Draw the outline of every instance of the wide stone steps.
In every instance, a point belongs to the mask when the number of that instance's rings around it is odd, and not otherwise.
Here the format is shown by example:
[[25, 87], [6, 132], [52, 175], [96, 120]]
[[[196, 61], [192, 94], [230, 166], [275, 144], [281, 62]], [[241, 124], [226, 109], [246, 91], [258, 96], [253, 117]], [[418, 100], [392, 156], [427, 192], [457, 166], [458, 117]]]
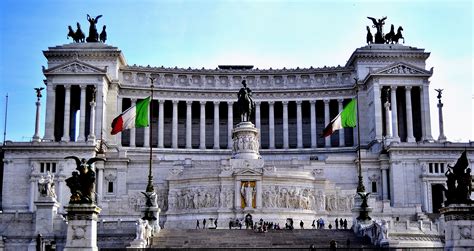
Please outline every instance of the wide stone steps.
[[336, 241], [338, 248], [347, 248], [347, 241], [349, 238], [350, 244], [350, 248], [373, 247], [370, 245], [364, 245], [362, 240], [354, 235], [352, 231], [348, 230], [330, 230], [326, 229], [322, 230], [310, 229], [280, 230], [270, 230], [265, 233], [257, 233], [252, 230], [222, 229], [162, 229], [160, 233], [151, 240], [152, 248], [231, 248], [235, 249], [270, 248], [295, 248], [308, 249], [312, 243], [317, 248], [329, 248], [331, 239]]

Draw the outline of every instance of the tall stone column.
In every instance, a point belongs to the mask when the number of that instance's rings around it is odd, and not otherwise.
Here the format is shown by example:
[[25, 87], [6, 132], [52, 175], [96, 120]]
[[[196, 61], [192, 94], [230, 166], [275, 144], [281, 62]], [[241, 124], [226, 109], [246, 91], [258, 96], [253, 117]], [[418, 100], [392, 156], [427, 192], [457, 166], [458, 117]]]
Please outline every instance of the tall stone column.
[[[91, 108], [90, 113], [90, 131], [88, 137], [88, 141], [91, 142], [95, 142], [96, 138], [95, 131], [95, 120], [96, 102], [93, 100], [89, 103]], [[121, 136], [117, 136], [118, 145], [121, 145]]]
[[173, 107], [172, 112], [173, 110], [172, 125], [172, 147], [173, 149], [177, 149], [178, 147], [178, 105], [179, 101], [178, 100], [174, 100], [172, 101]]
[[257, 209], [262, 208], [262, 182], [261, 180], [257, 180], [256, 183], [256, 207]]
[[186, 147], [187, 149], [191, 149], [192, 147], [192, 101], [186, 101]]
[[431, 132], [430, 112], [429, 99], [429, 89], [427, 85], [424, 85], [420, 87], [421, 93], [421, 103], [422, 123], [422, 128], [423, 136], [424, 134], [423, 140], [428, 141], [432, 141], [433, 139]]
[[36, 194], [35, 191], [37, 191], [37, 187], [36, 183], [37, 181], [35, 177], [31, 177], [29, 181], [30, 181], [30, 185], [29, 208], [29, 212], [34, 212], [34, 202], [36, 198]]
[[[130, 131], [130, 147], [135, 147], [136, 145], [136, 130], [135, 128], [131, 128]], [[133, 98], [131, 100], [131, 107], [135, 106], [137, 101], [137, 99]]]
[[55, 140], [54, 135], [55, 119], [56, 93], [56, 87], [54, 86], [50, 83], [48, 83], [47, 86], [46, 108], [45, 111], [45, 133], [43, 139], [43, 141], [53, 141]]
[[301, 110], [302, 102], [303, 101], [299, 100], [297, 102], [296, 100], [297, 108], [297, 148], [301, 149], [302, 147], [303, 149], [303, 145], [302, 126], [302, 112]]
[[[260, 105], [261, 105], [260, 101], [255, 101], [255, 118], [256, 128], [261, 131], [261, 114]], [[259, 142], [261, 142], [261, 133], [259, 133]]]
[[271, 149], [275, 149], [275, 132], [274, 113], [274, 101], [270, 101], [268, 102], [269, 106], [269, 148]]
[[391, 86], [391, 99], [392, 119], [392, 129], [393, 141], [400, 142], [400, 140], [398, 132], [398, 120], [396, 92], [397, 86]]
[[374, 96], [374, 103], [375, 115], [374, 113], [375, 119], [375, 136], [377, 140], [382, 140], [383, 136], [383, 119], [382, 121], [383, 112], [381, 107], [382, 103], [381, 104], [382, 100], [381, 92], [382, 86], [377, 85], [379, 84], [374, 84], [373, 88]]
[[95, 167], [97, 171], [97, 182], [96, 180], [97, 188], [97, 203], [100, 205], [101, 202], [103, 197], [104, 191], [103, 192], [104, 170], [104, 164], [100, 161], [95, 163]]
[[442, 108], [443, 108], [443, 104], [441, 101], [441, 91], [443, 90], [436, 90], [439, 91], [438, 99], [439, 101], [437, 105], [439, 114], [439, 130], [440, 134], [438, 138], [439, 143], [440, 142], [444, 142], [446, 141], [446, 137], [444, 134], [444, 126]]
[[158, 110], [159, 115], [158, 124], [158, 148], [164, 148], [164, 102], [166, 101], [162, 100], [158, 100], [159, 106], [159, 112]]
[[[329, 105], [330, 100], [326, 99], [323, 100], [324, 104], [325, 122], [325, 126], [327, 126], [330, 122]], [[331, 136], [327, 137], [325, 137], [325, 147], [330, 147], [331, 145]]]
[[391, 106], [388, 100], [388, 98], [384, 104], [385, 112], [385, 118], [386, 138], [392, 139], [391, 120], [390, 106]]
[[70, 85], [66, 85], [65, 88], [65, 94], [64, 113], [64, 118], [63, 131], [63, 135], [61, 139], [61, 141], [65, 142], [69, 142], [70, 140], [69, 132], [70, 128], [70, 101], [71, 91], [71, 87]]
[[205, 113], [205, 109], [206, 101], [200, 101], [200, 149], [206, 149], [206, 145], [205, 124], [205, 119], [206, 121]]
[[227, 133], [228, 137], [227, 138], [227, 147], [228, 149], [232, 149], [233, 143], [232, 137], [233, 121], [233, 104], [232, 100], [227, 102], [228, 106], [228, 118]]
[[310, 108], [311, 132], [311, 147], [313, 148], [317, 148], [317, 144], [316, 121], [316, 109], [315, 104], [316, 106], [316, 100], [311, 100], [310, 103]]
[[283, 147], [284, 149], [288, 149], [289, 147], [289, 140], [288, 121], [288, 101], [282, 101], [283, 109]]
[[219, 126], [219, 119], [220, 121], [219, 114], [219, 106], [220, 102], [218, 101], [214, 101], [214, 129], [214, 144], [213, 149], [219, 149], [220, 147]]
[[[344, 128], [340, 130], [338, 130], [339, 134], [339, 146], [343, 147], [344, 145], [345, 147], [345, 133]], [[343, 99], [338, 99], [338, 109], [339, 113], [342, 112], [343, 108]]]
[[427, 181], [423, 181], [422, 184], [422, 193], [423, 191], [422, 198], [423, 208], [425, 212], [429, 212], [428, 196], [428, 183]]
[[41, 104], [40, 99], [42, 96], [40, 92], [42, 91], [38, 89], [37, 90], [37, 100], [35, 104], [36, 104], [36, 109], [35, 128], [35, 132], [32, 139], [35, 142], [40, 142], [41, 140], [39, 133], [40, 127], [40, 110]]
[[235, 181], [234, 192], [234, 201], [235, 209], [241, 209], [241, 192], [240, 194], [241, 186], [241, 180], [237, 180]]
[[410, 86], [406, 86], [405, 89], [406, 110], [407, 124], [407, 142], [415, 142], [415, 140], [413, 132], [413, 123], [412, 110], [411, 95], [411, 91], [412, 87]]
[[80, 85], [80, 92], [81, 90], [80, 97], [80, 117], [79, 134], [77, 140], [78, 142], [82, 142], [86, 140], [85, 134], [85, 130], [86, 110], [86, 86], [84, 85]]

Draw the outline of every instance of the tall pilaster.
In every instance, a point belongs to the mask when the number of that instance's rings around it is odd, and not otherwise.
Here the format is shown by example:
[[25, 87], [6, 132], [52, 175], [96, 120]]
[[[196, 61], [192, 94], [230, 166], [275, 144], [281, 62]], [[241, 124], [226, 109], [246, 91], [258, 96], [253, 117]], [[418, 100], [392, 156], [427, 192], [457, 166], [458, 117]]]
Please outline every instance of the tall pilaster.
[[382, 86], [377, 85], [379, 84], [374, 84], [373, 88], [374, 96], [375, 121], [374, 120], [375, 126], [375, 136], [377, 140], [382, 140], [383, 136], [383, 124], [382, 115], [383, 117], [382, 105], [381, 90]]
[[385, 118], [386, 138], [392, 138], [391, 121], [391, 117], [390, 108], [391, 104], [389, 103], [388, 98], [384, 104], [385, 112]]
[[56, 90], [56, 86], [54, 86], [50, 83], [48, 83], [47, 86], [46, 108], [45, 111], [45, 133], [43, 139], [43, 141], [54, 141], [55, 115]]
[[392, 119], [392, 129], [393, 141], [400, 142], [400, 140], [398, 132], [398, 124], [397, 101], [396, 92], [397, 86], [391, 86], [391, 90], [390, 88], [391, 94], [391, 99]]
[[274, 101], [270, 101], [268, 102], [269, 106], [269, 148], [271, 149], [275, 149], [275, 132], [274, 113]]
[[227, 147], [228, 149], [232, 149], [233, 143], [232, 137], [233, 121], [233, 104], [232, 100], [227, 102], [228, 106], [228, 114], [227, 135]]
[[387, 174], [388, 166], [384, 168], [382, 168], [382, 196], [383, 200], [388, 200], [388, 183]]
[[71, 91], [71, 87], [70, 85], [66, 85], [65, 88], [65, 94], [64, 113], [64, 118], [63, 131], [63, 135], [61, 139], [61, 141], [65, 142], [69, 142], [70, 140], [69, 132], [70, 128], [70, 101]]
[[407, 126], [407, 142], [415, 142], [415, 140], [413, 132], [413, 125], [412, 110], [411, 95], [411, 91], [412, 87], [410, 86], [406, 86], [405, 89], [406, 110], [406, 114], [407, 122], [406, 120]]
[[[260, 105], [261, 105], [260, 101], [255, 101], [255, 118], [256, 128], [261, 131], [261, 112]], [[261, 142], [261, 133], [259, 133], [259, 142]]]
[[214, 106], [214, 136], [213, 134], [214, 142], [213, 149], [218, 149], [220, 148], [220, 144], [219, 139], [220, 141], [219, 132], [219, 119], [220, 121], [219, 114], [219, 106], [220, 102], [219, 101], [215, 101], [213, 102]]
[[158, 148], [164, 148], [164, 102], [166, 101], [162, 100], [158, 100], [159, 105], [159, 109], [158, 114], [159, 114], [158, 125]]
[[[326, 99], [323, 100], [324, 104], [324, 108], [325, 122], [325, 126], [327, 126], [330, 122], [329, 105], [330, 100]], [[330, 147], [331, 145], [331, 140], [330, 135], [329, 137], [325, 137], [325, 147]]]
[[206, 149], [206, 145], [205, 138], [206, 140], [205, 129], [205, 119], [206, 121], [205, 113], [205, 109], [206, 101], [200, 101], [200, 143], [199, 148], [202, 149]]
[[192, 101], [186, 101], [186, 147], [187, 149], [191, 149], [192, 147]]
[[431, 132], [430, 112], [429, 99], [429, 90], [428, 85], [424, 85], [420, 87], [421, 89], [421, 95], [422, 125], [422, 131], [424, 132], [424, 136], [423, 140], [430, 141], [434, 140], [433, 139]]
[[[130, 147], [135, 147], [136, 145], [136, 131], [135, 127], [131, 128], [130, 129]], [[131, 107], [134, 107], [136, 105], [137, 99], [133, 98], [131, 100]]]
[[297, 110], [297, 148], [301, 149], [302, 147], [303, 149], [303, 145], [302, 128], [302, 109], [301, 111], [302, 102], [303, 101], [299, 100], [297, 102], [296, 100]]
[[[344, 145], [345, 147], [345, 132], [343, 127], [342, 129], [337, 131], [339, 131], [339, 146], [343, 147]], [[338, 99], [338, 109], [339, 113], [341, 113], [343, 109], [343, 99]]]
[[282, 101], [283, 109], [283, 147], [284, 149], [288, 149], [289, 147], [289, 140], [288, 121], [288, 101]]
[[177, 149], [178, 147], [178, 105], [179, 101], [177, 100], [173, 100], [172, 102], [173, 106], [172, 111], [173, 112], [172, 116], [172, 148]]
[[316, 106], [316, 100], [311, 100], [310, 103], [310, 109], [311, 131], [311, 148], [315, 148], [317, 147], [316, 128], [316, 109], [315, 104]]
[[79, 134], [77, 140], [78, 142], [82, 142], [86, 140], [85, 134], [85, 130], [86, 110], [86, 86], [84, 85], [80, 85], [80, 117]]

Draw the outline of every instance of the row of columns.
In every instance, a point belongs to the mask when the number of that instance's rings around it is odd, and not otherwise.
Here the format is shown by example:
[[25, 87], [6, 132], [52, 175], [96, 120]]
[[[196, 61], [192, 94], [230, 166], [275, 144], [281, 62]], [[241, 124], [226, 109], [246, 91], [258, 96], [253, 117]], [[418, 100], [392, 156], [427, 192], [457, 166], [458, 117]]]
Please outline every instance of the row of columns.
[[[90, 133], [86, 136], [85, 132], [86, 120], [86, 93], [87, 85], [79, 85], [80, 89], [80, 112], [79, 133], [77, 139], [78, 142], [85, 142], [87, 141], [92, 142], [96, 140], [95, 131], [95, 110], [96, 104], [95, 100], [89, 101], [90, 109], [90, 120], [89, 118], [90, 126]], [[55, 115], [56, 91], [56, 86], [47, 85], [47, 101], [45, 134], [42, 140], [50, 141], [54, 141]], [[64, 85], [65, 92], [64, 93], [64, 103], [63, 126], [63, 133], [60, 141], [66, 142], [70, 142], [70, 124], [71, 116], [70, 112], [71, 102], [71, 85]]]
[[[397, 100], [396, 91], [399, 86], [390, 86], [390, 92], [391, 104], [388, 100], [383, 104], [385, 109], [385, 119], [386, 137], [392, 141], [400, 142], [398, 123], [398, 115]], [[421, 118], [422, 130], [422, 140], [432, 140], [430, 125], [429, 111], [428, 96], [427, 88], [420, 87]], [[411, 100], [412, 98], [411, 94], [412, 86], [403, 86], [405, 90], [405, 101], [406, 123], [407, 135], [406, 142], [415, 142], [416, 140], [414, 136], [413, 123], [413, 115], [412, 104]]]
[[[172, 100], [172, 130], [171, 141], [172, 148], [178, 148], [178, 100]], [[199, 149], [206, 149], [206, 130], [205, 126], [206, 119], [205, 115], [206, 101], [200, 101], [200, 122], [199, 131], [200, 135], [199, 144]], [[192, 148], [192, 125], [191, 121], [192, 117], [192, 105], [193, 101], [186, 101], [186, 142], [185, 146], [188, 150]], [[269, 149], [275, 149], [275, 116], [274, 107], [275, 101], [268, 101], [269, 109]], [[303, 148], [302, 100], [296, 101], [297, 141], [297, 148]], [[221, 101], [214, 101], [214, 116], [213, 127], [214, 131], [213, 146], [214, 149], [220, 149], [219, 126], [219, 106]], [[289, 146], [288, 105], [289, 101], [282, 101], [283, 109], [283, 148], [288, 150]], [[317, 148], [316, 120], [316, 100], [310, 100], [311, 126], [311, 148]], [[233, 101], [222, 101], [227, 102], [228, 107], [227, 122], [227, 148], [232, 148], [233, 111]], [[164, 108], [164, 100], [158, 100], [159, 107], [158, 130], [158, 148], [163, 148], [164, 128], [163, 118]], [[255, 123], [257, 128], [261, 129], [261, 100], [255, 103]], [[325, 98], [324, 103], [325, 125], [329, 124], [330, 120], [329, 109], [330, 100]], [[136, 147], [135, 141], [136, 133], [134, 127], [130, 131], [130, 147]], [[345, 146], [344, 130], [339, 130], [339, 146]], [[149, 127], [145, 127], [145, 132], [144, 147], [149, 147]], [[338, 99], [338, 111], [341, 112], [343, 108], [343, 103], [344, 99]], [[325, 143], [325, 147], [331, 147], [331, 138], [326, 136]], [[137, 99], [131, 98], [131, 106], [136, 105]], [[119, 107], [121, 107], [122, 99], [119, 99]], [[121, 140], [119, 135], [118, 140]]]

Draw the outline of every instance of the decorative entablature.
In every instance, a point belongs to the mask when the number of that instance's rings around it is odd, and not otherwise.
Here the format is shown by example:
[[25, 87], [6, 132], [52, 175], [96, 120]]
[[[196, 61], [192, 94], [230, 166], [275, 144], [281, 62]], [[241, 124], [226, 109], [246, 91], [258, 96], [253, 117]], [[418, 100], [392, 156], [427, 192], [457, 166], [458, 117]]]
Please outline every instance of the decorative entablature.
[[[274, 91], [269, 91], [263, 90], [255, 91], [253, 96], [255, 102], [268, 101], [297, 101], [295, 100], [306, 101], [332, 99], [349, 99], [355, 96], [354, 88], [342, 88], [331, 90], [324, 89], [296, 90]], [[229, 90], [214, 90], [192, 89], [181, 90], [177, 89], [169, 89], [155, 88], [154, 94], [154, 98], [158, 100], [198, 101], [214, 101], [237, 102], [237, 97], [235, 91]], [[145, 87], [141, 88], [122, 88], [118, 91], [120, 96], [126, 98], [132, 98], [141, 99], [150, 95], [150, 89]]]
[[97, 145], [86, 142], [82, 143], [74, 142], [74, 143], [46, 142], [11, 142], [7, 141], [3, 149], [11, 158], [33, 158], [31, 157], [38, 158], [38, 157], [42, 158], [46, 157], [51, 158], [56, 158], [63, 159], [64, 157], [73, 153], [78, 156], [93, 156], [97, 150]]
[[369, 71], [369, 73], [363, 81], [365, 84], [369, 79], [374, 78], [388, 77], [393, 78], [397, 78], [401, 77], [405, 78], [409, 77], [410, 78], [414, 77], [418, 78], [427, 79], [432, 76], [433, 72], [433, 67], [428, 71], [413, 65], [402, 62], [398, 62], [387, 66], [380, 69]]
[[47, 69], [43, 67], [43, 72], [45, 76], [52, 75], [64, 74], [71, 75], [79, 75], [83, 74], [90, 75], [90, 74], [97, 75], [104, 75], [108, 72], [106, 68], [102, 69], [99, 68], [76, 59], [74, 60], [48, 69]]
[[252, 90], [269, 89], [279, 88], [284, 89], [326, 88], [353, 86], [354, 67], [334, 67], [295, 69], [267, 69], [261, 70], [245, 69], [241, 70], [221, 69], [212, 70], [212, 69], [171, 68], [159, 67], [126, 66], [121, 68], [121, 81], [123, 85], [140, 86], [148, 86], [150, 82], [149, 78], [155, 78], [155, 85], [179, 89], [200, 88], [232, 90], [238, 90], [241, 86], [241, 81], [245, 79]]
[[458, 158], [465, 149], [467, 152], [467, 156], [474, 164], [474, 143], [448, 143], [448, 145], [443, 143], [419, 143], [415, 145], [408, 143], [398, 143], [389, 145], [386, 150], [388, 151], [391, 160], [404, 159], [426, 160], [429, 161], [441, 160], [445, 161], [451, 159], [454, 163]]
[[399, 45], [389, 44], [374, 44], [366, 46], [357, 49], [353, 52], [346, 64], [345, 67], [349, 67], [354, 66], [355, 61], [385, 62], [390, 61], [419, 61], [424, 62], [430, 56], [430, 52], [425, 52], [425, 50], [410, 46]]
[[120, 64], [126, 65], [126, 61], [121, 51], [116, 47], [101, 43], [73, 43], [52, 47], [48, 47], [48, 50], [42, 52], [47, 59], [49, 64], [53, 63], [69, 61], [73, 58], [82, 58], [90, 60], [99, 61], [107, 61], [114, 60], [118, 59]]

